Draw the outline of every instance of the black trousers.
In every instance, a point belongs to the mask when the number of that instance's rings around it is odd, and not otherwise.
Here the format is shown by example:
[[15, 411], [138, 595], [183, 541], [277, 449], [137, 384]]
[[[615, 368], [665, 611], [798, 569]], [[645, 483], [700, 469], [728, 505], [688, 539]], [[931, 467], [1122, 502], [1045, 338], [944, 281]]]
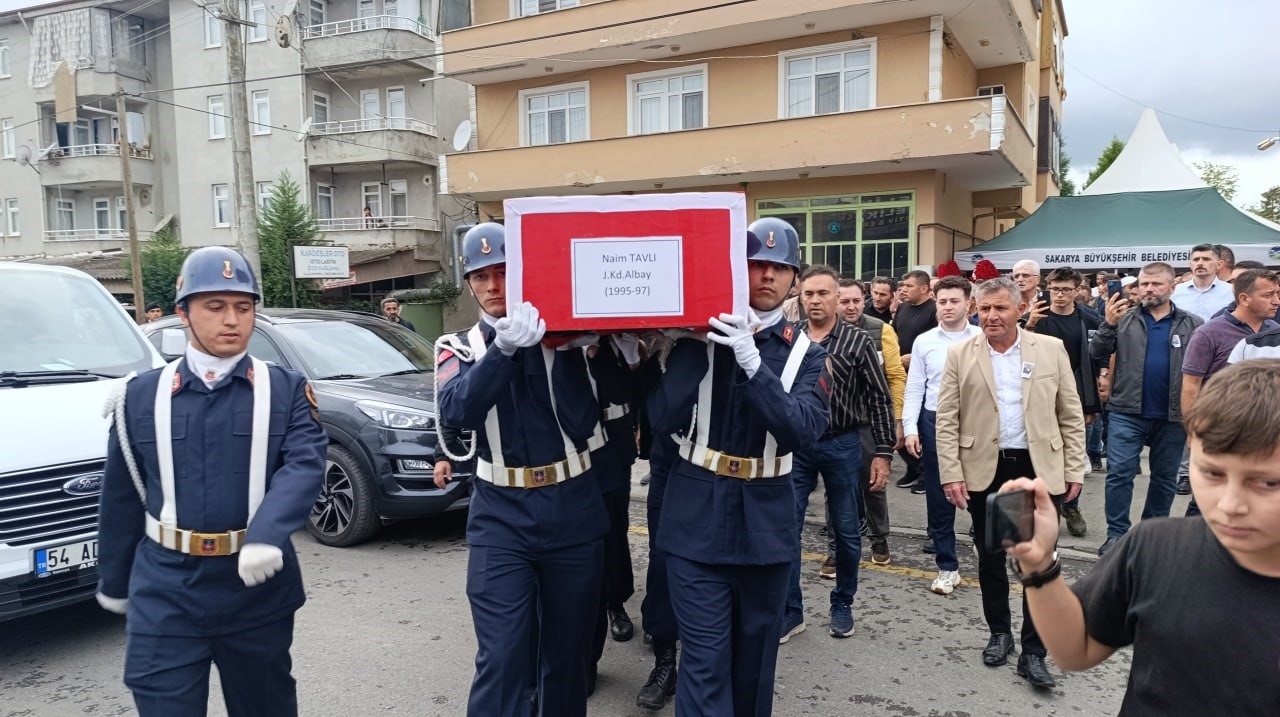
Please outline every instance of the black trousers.
[[630, 494], [630, 484], [619, 489], [603, 493], [602, 497], [610, 520], [610, 528], [604, 539], [604, 559], [602, 599], [593, 637], [593, 664], [601, 658], [608, 633], [606, 608], [623, 605], [634, 593], [634, 575], [628, 539]]
[[[985, 541], [987, 517], [987, 497], [997, 492], [1004, 483], [1020, 477], [1035, 478], [1035, 473], [1028, 450], [1002, 450], [997, 465], [995, 479], [986, 491], [970, 491], [968, 507], [972, 520], [979, 558], [979, 582], [985, 619], [992, 634], [1012, 632], [1009, 598], [1010, 586], [1005, 552], [1001, 550], [994, 552], [988, 550]], [[1024, 593], [1022, 599], [1023, 620], [1021, 634], [1022, 653], [1045, 656], [1047, 652], [1032, 621]], [[1064, 495], [1051, 496], [1055, 507], [1060, 514]]]

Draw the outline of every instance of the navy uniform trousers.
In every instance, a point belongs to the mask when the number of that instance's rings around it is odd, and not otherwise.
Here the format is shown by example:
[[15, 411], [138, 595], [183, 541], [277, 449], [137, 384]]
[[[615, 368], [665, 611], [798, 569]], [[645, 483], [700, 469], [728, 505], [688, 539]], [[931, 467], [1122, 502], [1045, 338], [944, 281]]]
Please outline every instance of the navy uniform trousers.
[[[474, 481], [466, 534], [470, 546], [467, 589], [478, 646], [467, 714], [473, 717], [527, 717], [530, 711], [529, 685], [537, 683], [540, 714], [550, 717], [583, 717], [586, 713], [587, 677], [591, 635], [600, 601], [603, 542], [608, 522], [593, 468], [581, 475], [552, 485], [528, 489], [499, 486], [479, 478]], [[542, 347], [531, 347], [509, 357], [490, 347], [479, 361], [464, 361], [446, 349], [437, 354], [439, 416], [445, 425], [477, 431], [479, 459], [490, 463], [496, 450], [508, 467], [548, 466], [566, 459], [565, 437], [583, 452], [601, 414], [588, 379], [585, 358], [580, 350], [554, 352], [549, 376]], [[491, 410], [497, 413], [501, 446], [492, 446], [485, 424]], [[495, 332], [485, 325], [482, 335], [488, 345]], [[531, 655], [538, 655], [537, 675], [531, 674]]]
[[[658, 547], [666, 552], [670, 598], [678, 624], [681, 647], [675, 712], [683, 717], [766, 716], [771, 714], [779, 633], [788, 580], [789, 561], [799, 549], [792, 486], [788, 475], [747, 479], [718, 475], [679, 456], [674, 457], [663, 500]], [[649, 404], [655, 432], [689, 431], [681, 440], [699, 442], [733, 457], [760, 457], [766, 454], [767, 436], [773, 436], [778, 457], [815, 442], [829, 424], [829, 379], [825, 371], [825, 351], [809, 343], [789, 393], [780, 379], [799, 333], [788, 322], [781, 321], [754, 334], [762, 365], [750, 379], [738, 366], [732, 350], [688, 337], [675, 342], [666, 371]], [[701, 382], [711, 372], [711, 406], [705, 437], [694, 420]]]
[[218, 666], [227, 712], [233, 717], [287, 717], [298, 714], [290, 654], [295, 612], [305, 601], [300, 570], [289, 535], [301, 528], [320, 491], [327, 441], [301, 374], [271, 366], [271, 400], [265, 494], [252, 522], [248, 522], [249, 462], [254, 401], [250, 360], [246, 357], [221, 381], [208, 389], [182, 362], [171, 388], [171, 431], [178, 527], [215, 534], [248, 527], [244, 542], [274, 545], [283, 551], [284, 567], [263, 584], [246, 588], [238, 574], [238, 555], [198, 557], [167, 548], [144, 535], [144, 509], [124, 459], [124, 450], [132, 450], [147, 491], [145, 511], [159, 517], [163, 500], [158, 460], [154, 404], [160, 370], [144, 373], [127, 385], [125, 410], [130, 446], [121, 446], [115, 429], [110, 432], [100, 511], [99, 552], [100, 593], [128, 600], [125, 678], [141, 717], [199, 716], [207, 713], [210, 662]]

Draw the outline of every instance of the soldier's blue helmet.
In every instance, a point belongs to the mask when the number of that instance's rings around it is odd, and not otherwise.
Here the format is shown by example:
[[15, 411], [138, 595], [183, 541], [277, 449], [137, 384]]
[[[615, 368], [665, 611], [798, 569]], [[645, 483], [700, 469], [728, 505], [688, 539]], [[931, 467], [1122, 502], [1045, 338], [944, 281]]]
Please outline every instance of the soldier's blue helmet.
[[462, 243], [462, 269], [464, 277], [473, 272], [492, 266], [506, 263], [505, 248], [505, 230], [502, 225], [492, 222], [477, 224], [465, 233]]
[[784, 220], [776, 217], [762, 217], [751, 223], [748, 228], [748, 260], [765, 261], [787, 265], [799, 272], [801, 267], [799, 237], [794, 227]]
[[182, 305], [191, 296], [199, 293], [226, 292], [242, 293], [252, 295], [256, 301], [262, 299], [258, 282], [245, 258], [234, 250], [224, 247], [205, 247], [193, 251], [185, 260], [177, 280], [175, 302]]

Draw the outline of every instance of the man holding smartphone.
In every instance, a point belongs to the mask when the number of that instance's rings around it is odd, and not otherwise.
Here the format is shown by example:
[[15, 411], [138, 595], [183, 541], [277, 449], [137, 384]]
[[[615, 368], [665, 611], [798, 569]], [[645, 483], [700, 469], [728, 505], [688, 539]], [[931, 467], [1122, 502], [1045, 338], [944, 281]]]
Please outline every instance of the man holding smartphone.
[[[977, 537], [986, 535], [986, 499], [1005, 483], [1020, 477], [1042, 477], [1056, 509], [1079, 494], [1085, 473], [1085, 421], [1070, 361], [1060, 339], [1022, 331], [1016, 322], [1027, 308], [1016, 284], [1002, 277], [985, 282], [976, 290], [982, 335], [955, 344], [948, 352], [939, 389], [936, 444], [943, 492], [952, 504], [970, 512]], [[984, 545], [979, 550], [979, 577], [984, 613], [991, 635], [982, 659], [987, 666], [1003, 665], [1014, 648], [1008, 599], [1009, 586], [1003, 552]], [[1024, 601], [1020, 656], [1016, 673], [1040, 689], [1056, 686], [1044, 662], [1046, 652]]]

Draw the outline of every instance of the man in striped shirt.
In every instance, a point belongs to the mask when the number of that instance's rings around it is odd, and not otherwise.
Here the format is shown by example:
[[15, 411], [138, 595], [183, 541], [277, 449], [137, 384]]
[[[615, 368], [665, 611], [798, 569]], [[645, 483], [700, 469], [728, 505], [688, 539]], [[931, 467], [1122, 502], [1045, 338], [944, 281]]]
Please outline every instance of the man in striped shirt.
[[[858, 415], [859, 405], [866, 405], [876, 447], [871, 469], [871, 485], [880, 488], [887, 482], [895, 436], [892, 400], [877, 354], [878, 348], [867, 333], [840, 318], [838, 276], [830, 266], [813, 266], [801, 278], [801, 304], [807, 316], [797, 326], [826, 350], [831, 378], [831, 419], [828, 430], [817, 443], [795, 451], [792, 475], [799, 527], [802, 531], [809, 495], [815, 486], [819, 472], [823, 477], [831, 525], [836, 541], [836, 584], [831, 593], [830, 634], [834, 637], [848, 637], [853, 633], [852, 602], [857, 590], [858, 566], [861, 556], [861, 538], [858, 527], [859, 472], [861, 448]], [[780, 642], [784, 643], [805, 629], [800, 584], [800, 557], [798, 549], [793, 558], [788, 598]]]

